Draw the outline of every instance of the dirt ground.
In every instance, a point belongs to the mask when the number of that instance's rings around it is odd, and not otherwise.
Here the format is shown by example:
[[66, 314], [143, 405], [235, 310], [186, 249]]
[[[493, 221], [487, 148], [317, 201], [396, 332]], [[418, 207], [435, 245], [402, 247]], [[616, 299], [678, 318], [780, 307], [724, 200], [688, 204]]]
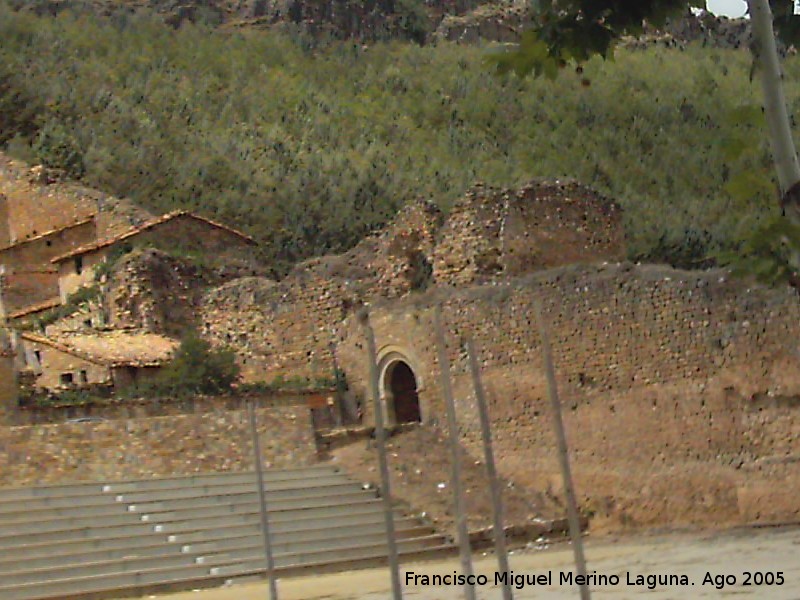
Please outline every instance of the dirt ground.
[[[420, 514], [424, 509], [425, 517], [440, 530], [454, 535], [454, 502], [451, 484], [451, 469], [450, 452], [446, 437], [434, 428], [421, 426], [408, 431], [396, 434], [387, 441], [392, 496], [413, 513]], [[511, 482], [505, 480], [503, 496], [506, 527], [521, 527], [563, 517], [565, 510], [551, 498], [517, 487]], [[489, 528], [492, 523], [491, 501], [484, 465], [462, 452], [463, 479], [470, 532]], [[378, 486], [380, 482], [377, 455], [373, 440], [360, 440], [331, 451], [331, 462], [347, 471], [357, 481], [368, 482]]]
[[[644, 596], [651, 600], [686, 598], [763, 598], [773, 600], [798, 600], [800, 593], [800, 527], [787, 528], [741, 529], [715, 533], [676, 534], [587, 540], [586, 550], [589, 572], [608, 577], [617, 575], [620, 583], [592, 586], [592, 597], [598, 599], [609, 598], [622, 600]], [[385, 600], [391, 597], [389, 571], [385, 568], [282, 580], [278, 582], [280, 600]], [[558, 581], [572, 570], [572, 550], [567, 543], [550, 548], [517, 552], [510, 557], [512, 569], [517, 576], [550, 576], [553, 582], [530, 585], [514, 590], [515, 600], [578, 598], [578, 588]], [[420, 575], [451, 574], [459, 568], [459, 561], [454, 558], [441, 561], [401, 565], [404, 597], [419, 600], [448, 600], [462, 597], [462, 588], [414, 584], [409, 572]], [[266, 583], [257, 583], [158, 597], [165, 600], [265, 600], [269, 597]], [[494, 583], [496, 563], [492, 555], [475, 556], [475, 573], [487, 575], [488, 583], [477, 588], [479, 600], [500, 600], [502, 591]], [[673, 577], [673, 582], [648, 587], [647, 576], [660, 576]], [[638, 575], [642, 577], [643, 585], [636, 585]], [[751, 573], [750, 585], [746, 585], [747, 573]]]

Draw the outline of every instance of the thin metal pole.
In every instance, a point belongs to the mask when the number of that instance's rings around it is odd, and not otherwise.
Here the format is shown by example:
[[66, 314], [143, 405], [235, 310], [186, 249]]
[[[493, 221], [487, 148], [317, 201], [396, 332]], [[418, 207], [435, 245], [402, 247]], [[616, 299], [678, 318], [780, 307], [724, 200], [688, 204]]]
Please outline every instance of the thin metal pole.
[[386, 534], [388, 549], [388, 557], [391, 575], [392, 591], [393, 599], [402, 600], [402, 590], [400, 580], [398, 554], [395, 533], [393, 508], [391, 498], [389, 474], [385, 443], [386, 437], [383, 410], [380, 397], [378, 375], [376, 360], [376, 347], [374, 333], [370, 324], [368, 312], [365, 310], [359, 315], [367, 342], [370, 382], [374, 408], [375, 430], [381, 479], [381, 493], [384, 512]]
[[[468, 338], [466, 342], [467, 351], [476, 399], [478, 407], [486, 468], [491, 494], [493, 513], [493, 534], [498, 563], [499, 573], [506, 573], [510, 571], [505, 537], [501, 489], [494, 458], [490, 423], [486, 398], [483, 385], [481, 380], [480, 369], [472, 339]], [[502, 591], [504, 600], [513, 600], [513, 592], [507, 576], [503, 581]]]
[[434, 327], [436, 335], [439, 366], [440, 370], [442, 390], [446, 406], [452, 465], [452, 472], [451, 483], [455, 503], [456, 519], [462, 574], [466, 576], [464, 587], [464, 595], [467, 600], [476, 600], [476, 595], [474, 585], [467, 582], [473, 580], [473, 570], [471, 552], [463, 493], [461, 486], [461, 459], [459, 450], [458, 429], [455, 409], [450, 380], [450, 366], [446, 351], [445, 338], [441, 320], [441, 307], [437, 304], [434, 310]]
[[269, 591], [271, 600], [278, 600], [277, 582], [274, 562], [267, 510], [267, 506], [263, 476], [262, 457], [257, 427], [254, 402], [252, 399], [248, 404], [248, 408], [252, 439], [252, 445], [254, 453], [255, 468], [257, 477], [260, 507], [261, 527], [266, 559], [267, 574], [269, 579]]
[[[547, 385], [557, 443], [558, 454], [567, 503], [568, 520], [577, 574], [583, 577], [586, 582], [587, 569], [583, 548], [582, 537], [576, 499], [569, 461], [568, 448], [557, 387], [550, 343], [548, 327], [542, 316], [541, 305], [538, 299], [534, 303], [534, 311], [539, 327], [542, 344], [542, 351], [547, 380]], [[590, 587], [585, 583], [579, 586], [581, 600], [590, 600]]]
[[340, 372], [338, 362], [336, 356], [336, 346], [332, 341], [329, 345], [329, 349], [331, 354], [334, 380], [335, 394], [335, 403], [334, 418], [336, 427], [341, 428], [345, 419], [344, 414], [344, 409], [343, 392], [341, 382]]

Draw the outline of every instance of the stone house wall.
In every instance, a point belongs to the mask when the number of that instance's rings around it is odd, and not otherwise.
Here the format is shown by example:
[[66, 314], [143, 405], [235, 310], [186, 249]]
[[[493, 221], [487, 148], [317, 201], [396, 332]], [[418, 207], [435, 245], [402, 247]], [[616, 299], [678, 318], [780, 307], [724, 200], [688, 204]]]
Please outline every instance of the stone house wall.
[[11, 246], [0, 249], [0, 263], [5, 264], [13, 269], [19, 269], [23, 270], [35, 268], [50, 267], [50, 261], [55, 257], [68, 252], [80, 246], [93, 242], [96, 238], [97, 232], [93, 218], [77, 224], [39, 236], [35, 238], [19, 242]]
[[[372, 310], [380, 363], [391, 356], [404, 358], [417, 376], [423, 421], [445, 425], [433, 336], [432, 305], [442, 301], [462, 439], [475, 456], [480, 456], [479, 428], [462, 336], [471, 335], [479, 349], [498, 455], [505, 475], [542, 491], [558, 491], [560, 485], [533, 303], [538, 296], [550, 326], [561, 397], [578, 486], [588, 507], [639, 523], [691, 520], [716, 512], [728, 519], [797, 518], [800, 507], [785, 496], [786, 485], [800, 493], [800, 479], [788, 463], [800, 453], [800, 356], [797, 343], [800, 306], [793, 290], [769, 290], [726, 279], [724, 272], [683, 272], [667, 268], [622, 266], [557, 268], [500, 285], [432, 292]], [[368, 374], [361, 325], [350, 319], [338, 347], [338, 358], [352, 390], [366, 400]], [[366, 419], [372, 419], [371, 403], [364, 401]], [[784, 477], [784, 487], [769, 485]], [[775, 503], [764, 508], [767, 496]]]
[[[252, 469], [253, 462], [249, 424], [246, 410], [216, 410], [207, 413], [99, 422], [0, 427], [0, 486], [21, 486], [79, 481], [102, 481], [187, 474], [217, 471], [240, 471]], [[265, 466], [278, 468], [302, 466], [316, 462], [316, 447], [308, 408], [295, 407], [258, 408], [257, 415]]]
[[[48, 345], [24, 339], [23, 344], [25, 356], [25, 363], [30, 366], [37, 377], [36, 382], [37, 387], [54, 390], [61, 389], [68, 389], [88, 384], [112, 383], [112, 373], [108, 366], [86, 360]], [[69, 381], [61, 380], [65, 377], [70, 377]]]
[[[95, 219], [99, 236], [106, 237], [140, 223], [151, 215], [128, 201], [65, 180], [60, 172], [40, 166], [30, 167], [0, 152], [0, 247], [67, 227], [91, 217]], [[3, 235], [3, 222], [8, 233]]]
[[58, 293], [61, 299], [62, 303], [66, 303], [71, 295], [75, 293], [79, 288], [95, 284], [95, 269], [105, 262], [108, 251], [107, 247], [97, 251], [89, 253], [60, 262], [56, 265], [58, 270]]
[[7, 314], [22, 310], [30, 306], [52, 299], [58, 295], [58, 273], [52, 269], [42, 268], [44, 269], [8, 271], [0, 274], [0, 314]]
[[11, 234], [9, 218], [9, 212], [8, 199], [6, 195], [0, 192], [0, 248], [5, 247], [11, 244]]
[[91, 283], [94, 279], [94, 270], [122, 248], [129, 250], [148, 247], [190, 256], [204, 257], [218, 265], [230, 263], [232, 270], [253, 261], [254, 245], [232, 231], [211, 225], [201, 219], [196, 219], [185, 213], [165, 221], [112, 244], [89, 250], [77, 256], [71, 256], [58, 261], [60, 296], [65, 299], [80, 287]]
[[13, 414], [16, 409], [17, 405], [18, 392], [13, 350], [10, 337], [4, 329], [0, 328], [0, 423], [4, 422], [8, 415]]

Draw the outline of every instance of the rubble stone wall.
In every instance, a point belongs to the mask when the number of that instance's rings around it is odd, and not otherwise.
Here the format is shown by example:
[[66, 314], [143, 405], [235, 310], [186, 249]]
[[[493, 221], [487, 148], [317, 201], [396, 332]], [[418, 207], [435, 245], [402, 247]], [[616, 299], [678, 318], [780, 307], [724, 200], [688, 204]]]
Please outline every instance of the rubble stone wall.
[[[97, 422], [5, 427], [0, 427], [0, 486], [19, 486], [77, 481], [97, 481], [164, 476], [216, 471], [238, 471], [251, 469], [253, 462], [247, 411], [242, 410], [221, 410], [199, 414]], [[256, 410], [265, 466], [277, 468], [307, 465], [316, 462], [316, 448], [308, 408], [283, 407]]]
[[[800, 454], [800, 357], [798, 350], [800, 310], [796, 294], [790, 290], [769, 290], [726, 279], [724, 272], [683, 272], [663, 267], [612, 266], [559, 268], [505, 283], [462, 290], [438, 290], [372, 311], [379, 357], [388, 350], [406, 356], [418, 380], [423, 420], [445, 425], [433, 333], [432, 305], [442, 302], [462, 440], [477, 457], [481, 452], [476, 408], [461, 336], [472, 336], [479, 350], [497, 449], [505, 475], [540, 490], [557, 492], [560, 486], [540, 345], [533, 304], [538, 297], [550, 328], [562, 404], [578, 486], [588, 507], [630, 522], [647, 523], [694, 520], [797, 518], [800, 505], [759, 492], [758, 501], [744, 502], [752, 485], [780, 477], [800, 493], [800, 477], [789, 466]], [[338, 359], [354, 392], [366, 399], [367, 374], [362, 328], [351, 319], [338, 346]], [[363, 402], [367, 420], [372, 417], [370, 402]]]
[[[420, 199], [407, 205], [388, 226], [344, 254], [313, 259], [297, 266], [282, 282], [247, 279], [210, 291], [203, 305], [203, 333], [217, 343], [237, 348], [246, 381], [271, 381], [275, 376], [325, 378], [333, 375], [334, 363], [331, 346], [336, 341], [341, 323], [364, 304], [413, 295], [437, 284], [464, 285], [477, 282], [489, 283], [556, 265], [582, 260], [593, 261], [619, 258], [625, 253], [619, 209], [613, 202], [572, 181], [536, 181], [517, 190], [503, 190], [477, 186], [460, 201], [447, 219], [432, 203]], [[238, 298], [253, 298], [257, 293], [259, 302], [241, 302]]]
[[220, 396], [192, 396], [188, 398], [166, 398], [108, 399], [76, 404], [25, 404], [4, 423], [10, 425], [27, 425], [61, 423], [71, 419], [93, 417], [111, 420], [141, 419], [157, 417], [191, 415], [224, 411], [246, 410], [247, 402], [253, 401], [257, 407], [268, 408], [294, 407], [299, 409], [314, 404], [313, 400], [324, 398], [326, 402], [333, 392], [327, 389], [319, 390], [280, 390], [242, 395]]
[[625, 256], [624, 234], [621, 222], [621, 209], [610, 200], [571, 180], [545, 180], [531, 183], [517, 190], [492, 189], [477, 185], [458, 202], [439, 236], [433, 255], [433, 274], [437, 283], [460, 286], [499, 277], [511, 277], [561, 265], [604, 260], [622, 260]]
[[442, 215], [431, 203], [420, 201], [408, 206], [388, 228], [363, 241], [351, 251], [342, 255], [321, 257], [299, 264], [283, 281], [277, 282], [264, 278], [243, 278], [210, 291], [205, 298], [202, 309], [203, 333], [216, 343], [231, 346], [237, 350], [245, 381], [271, 381], [278, 376], [317, 379], [334, 377], [334, 362], [331, 347], [341, 322], [364, 302], [379, 297], [394, 297], [427, 286], [430, 273], [425, 257], [431, 254], [436, 234], [441, 225]]

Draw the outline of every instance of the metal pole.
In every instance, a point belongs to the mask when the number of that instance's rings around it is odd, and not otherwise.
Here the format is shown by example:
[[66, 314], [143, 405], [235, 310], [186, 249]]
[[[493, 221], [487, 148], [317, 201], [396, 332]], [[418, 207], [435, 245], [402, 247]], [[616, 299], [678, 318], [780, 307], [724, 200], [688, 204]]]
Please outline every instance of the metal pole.
[[[502, 495], [495, 464], [492, 444], [491, 429], [486, 398], [480, 374], [480, 370], [472, 338], [466, 340], [468, 356], [475, 394], [479, 413], [486, 468], [491, 494], [493, 513], [493, 534], [499, 569], [499, 573], [508, 573], [510, 569], [507, 552], [502, 507]], [[504, 600], [513, 600], [513, 592], [508, 578], [504, 578], [502, 590]]]
[[[542, 344], [542, 351], [547, 380], [548, 393], [552, 411], [553, 423], [556, 435], [558, 453], [567, 503], [568, 521], [577, 573], [586, 581], [587, 570], [584, 552], [576, 499], [569, 461], [567, 441], [563, 422], [554, 369], [548, 329], [542, 315], [541, 305], [538, 299], [534, 303], [534, 311], [539, 327]], [[589, 586], [584, 583], [579, 586], [581, 600], [590, 600]]]
[[334, 418], [336, 427], [341, 428], [345, 420], [344, 413], [344, 409], [343, 392], [341, 382], [340, 372], [335, 351], [336, 346], [332, 341], [329, 345], [329, 349], [331, 354], [333, 370], [335, 393], [335, 400], [336, 404], [334, 412]]
[[258, 488], [260, 507], [261, 527], [265, 552], [266, 560], [267, 575], [269, 579], [269, 591], [271, 600], [278, 600], [277, 583], [272, 547], [263, 477], [262, 457], [257, 428], [254, 400], [251, 400], [248, 404], [248, 408], [252, 439]]
[[386, 438], [383, 411], [379, 391], [379, 385], [376, 361], [376, 347], [374, 333], [369, 322], [369, 314], [365, 309], [359, 316], [364, 329], [367, 345], [371, 391], [373, 400], [375, 424], [375, 430], [381, 479], [381, 493], [383, 505], [388, 549], [388, 557], [391, 575], [392, 593], [395, 600], [402, 600], [402, 590], [400, 580], [398, 554], [395, 535], [394, 516], [390, 492], [390, 483], [385, 443]]
[[[441, 307], [437, 304], [434, 310], [434, 326], [436, 335], [439, 366], [440, 370], [442, 390], [446, 406], [452, 465], [452, 472], [451, 483], [455, 503], [456, 519], [462, 574], [468, 577], [468, 581], [472, 581], [473, 570], [471, 552], [463, 493], [461, 487], [461, 459], [459, 450], [458, 429], [455, 408], [450, 381], [450, 366], [446, 351], [445, 338], [441, 320]], [[467, 600], [476, 600], [476, 594], [474, 584], [464, 583], [464, 595]]]

